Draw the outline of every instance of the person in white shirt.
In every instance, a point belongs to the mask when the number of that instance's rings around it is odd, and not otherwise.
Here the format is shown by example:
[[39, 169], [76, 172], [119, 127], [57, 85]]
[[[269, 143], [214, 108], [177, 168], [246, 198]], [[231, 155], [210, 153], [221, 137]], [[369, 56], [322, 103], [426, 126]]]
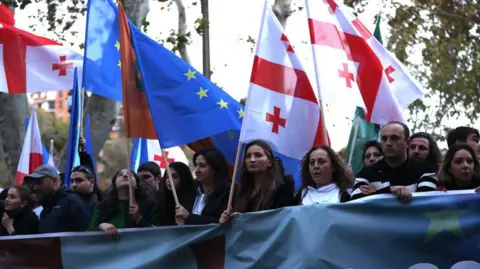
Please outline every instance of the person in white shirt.
[[353, 185], [353, 177], [350, 171], [337, 153], [327, 146], [313, 147], [305, 156], [302, 163], [302, 187], [295, 196], [295, 200], [298, 205], [307, 205], [323, 203], [335, 203], [346, 202], [351, 198], [349, 193]]

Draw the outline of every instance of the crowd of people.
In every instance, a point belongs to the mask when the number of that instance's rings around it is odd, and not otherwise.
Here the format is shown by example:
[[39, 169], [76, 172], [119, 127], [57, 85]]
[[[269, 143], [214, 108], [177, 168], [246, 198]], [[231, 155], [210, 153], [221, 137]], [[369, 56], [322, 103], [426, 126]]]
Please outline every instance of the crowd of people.
[[[231, 181], [228, 164], [222, 153], [216, 149], [198, 151], [193, 155], [194, 175], [186, 164], [179, 162], [170, 163], [173, 186], [155, 162], [148, 162], [141, 165], [136, 172], [121, 168], [112, 179], [110, 187], [104, 192], [96, 186], [93, 168], [87, 160], [71, 171], [71, 188], [64, 185], [56, 169], [48, 165], [39, 166], [32, 174], [25, 177], [23, 185], [4, 190], [0, 195], [3, 202], [0, 236], [77, 231], [101, 231], [116, 239], [119, 235], [118, 229], [176, 225], [193, 225], [217, 223], [228, 224], [236, 214], [274, 209], [290, 206], [301, 206], [322, 203], [342, 203], [370, 195], [392, 192], [401, 202], [407, 203], [412, 200], [412, 193], [443, 190], [480, 190], [479, 166], [480, 148], [480, 135], [478, 130], [470, 127], [458, 127], [448, 133], [447, 142], [449, 149], [443, 157], [434, 139], [428, 133], [416, 133], [412, 135], [405, 124], [398, 122], [390, 122], [381, 129], [380, 142], [372, 141], [365, 143], [363, 152], [364, 168], [354, 177], [339, 155], [328, 146], [316, 146], [309, 150], [303, 159], [301, 173], [302, 187], [296, 192], [291, 176], [284, 176], [281, 160], [275, 157], [269, 144], [259, 139], [247, 144], [241, 161], [240, 179], [235, 182], [232, 205], [228, 209]], [[176, 190], [179, 204], [176, 204], [172, 188]]]

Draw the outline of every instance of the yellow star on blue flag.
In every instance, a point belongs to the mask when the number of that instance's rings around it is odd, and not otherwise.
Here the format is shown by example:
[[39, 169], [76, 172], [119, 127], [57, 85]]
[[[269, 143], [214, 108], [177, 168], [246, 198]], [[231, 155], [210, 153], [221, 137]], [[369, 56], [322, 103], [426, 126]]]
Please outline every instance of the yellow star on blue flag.
[[[167, 148], [186, 144], [219, 134], [225, 134], [229, 131], [240, 132], [241, 124], [237, 111], [242, 110], [243, 106], [203, 75], [176, 55], [147, 36], [130, 23], [132, 42], [136, 53], [138, 66], [143, 79], [143, 85], [151, 107], [156, 108], [151, 111], [159, 142], [163, 148]], [[238, 142], [231, 142], [235, 149]]]
[[460, 225], [459, 218], [466, 213], [464, 210], [445, 210], [447, 211], [429, 212], [424, 215], [429, 219], [429, 223], [428, 227], [426, 240], [427, 242], [431, 240], [438, 234], [443, 231], [447, 231], [457, 235], [457, 236], [462, 237], [464, 236]]

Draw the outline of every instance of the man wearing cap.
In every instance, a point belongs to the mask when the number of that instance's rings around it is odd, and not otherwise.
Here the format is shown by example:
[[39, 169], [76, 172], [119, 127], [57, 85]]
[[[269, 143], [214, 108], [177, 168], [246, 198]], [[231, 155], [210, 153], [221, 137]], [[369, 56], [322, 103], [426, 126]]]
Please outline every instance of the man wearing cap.
[[35, 170], [34, 173], [24, 178], [24, 183], [32, 187], [33, 192], [35, 193], [39, 202], [43, 207], [40, 217], [39, 233], [50, 233], [65, 232], [84, 231], [88, 228], [90, 217], [90, 213], [80, 198], [65, 186], [62, 186], [59, 174], [54, 167], [47, 165], [42, 165]]

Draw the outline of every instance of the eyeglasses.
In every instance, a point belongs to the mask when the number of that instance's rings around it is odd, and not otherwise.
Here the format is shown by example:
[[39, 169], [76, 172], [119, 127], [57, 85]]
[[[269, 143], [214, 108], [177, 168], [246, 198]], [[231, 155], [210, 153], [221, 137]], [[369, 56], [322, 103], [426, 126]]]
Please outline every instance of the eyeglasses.
[[81, 172], [87, 174], [89, 177], [94, 178], [94, 176], [90, 169], [88, 167], [81, 165], [79, 166], [78, 166], [74, 168], [73, 168], [71, 172], [73, 173], [74, 172]]

